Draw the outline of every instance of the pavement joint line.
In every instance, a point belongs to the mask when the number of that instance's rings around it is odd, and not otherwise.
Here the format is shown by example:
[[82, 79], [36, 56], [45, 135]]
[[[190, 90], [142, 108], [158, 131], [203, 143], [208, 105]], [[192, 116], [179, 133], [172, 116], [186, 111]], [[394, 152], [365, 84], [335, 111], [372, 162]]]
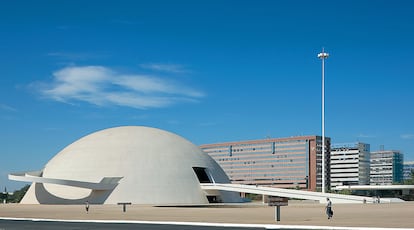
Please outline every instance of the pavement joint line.
[[148, 221], [126, 220], [84, 220], [56, 219], [29, 218], [27, 218], [0, 217], [0, 220], [26, 221], [41, 222], [58, 222], [81, 223], [103, 223], [126, 224], [143, 224], [166, 225], [173, 225], [196, 226], [219, 227], [229, 227], [252, 228], [275, 229], [298, 229], [321, 230], [414, 230], [411, 228], [387, 228], [365, 227], [349, 227], [327, 226], [317, 226], [295, 225], [283, 225], [261, 224], [247, 224], [225, 223], [196, 222], [185, 222], [163, 221]]

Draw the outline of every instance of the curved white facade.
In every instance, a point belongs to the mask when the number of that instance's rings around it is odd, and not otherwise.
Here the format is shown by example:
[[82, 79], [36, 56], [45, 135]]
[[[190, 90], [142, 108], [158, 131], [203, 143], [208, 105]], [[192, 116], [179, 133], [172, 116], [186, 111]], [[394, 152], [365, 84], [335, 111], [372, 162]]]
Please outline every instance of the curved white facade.
[[[96, 132], [82, 138], [66, 147], [48, 162], [42, 172], [9, 175], [10, 179], [23, 180], [33, 182], [21, 203], [34, 204], [49, 204], [82, 203], [87, 200], [91, 203], [115, 204], [119, 202], [131, 202], [135, 204], [152, 204], [157, 205], [178, 204], [204, 204], [209, 203], [206, 193], [201, 189], [199, 177], [212, 183], [229, 183], [229, 179], [218, 164], [198, 147], [182, 137], [169, 132], [153, 128], [138, 126], [126, 126], [107, 129]], [[210, 199], [225, 202], [239, 202], [240, 198], [236, 193], [228, 192], [218, 192], [214, 194], [208, 194]]]

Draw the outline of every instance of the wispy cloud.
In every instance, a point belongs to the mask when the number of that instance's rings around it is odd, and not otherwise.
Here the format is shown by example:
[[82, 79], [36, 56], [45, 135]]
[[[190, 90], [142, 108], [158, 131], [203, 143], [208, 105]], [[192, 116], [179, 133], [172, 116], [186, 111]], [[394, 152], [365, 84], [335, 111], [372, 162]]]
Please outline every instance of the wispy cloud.
[[150, 75], [124, 75], [104, 66], [85, 66], [83, 67], [67, 67], [53, 73], [53, 81], [48, 83], [39, 84], [41, 94], [47, 98], [66, 103], [72, 103], [77, 101], [86, 102], [100, 106], [123, 106], [141, 109], [166, 107], [181, 102], [196, 102], [205, 95], [202, 92], [187, 86], [185, 86], [176, 81], [168, 80]]
[[357, 138], [374, 138], [377, 136], [368, 134], [362, 134], [362, 133], [358, 135]]
[[414, 140], [414, 134], [404, 134], [400, 135], [401, 138], [407, 140]]
[[114, 19], [116, 20], [112, 20], [111, 23], [117, 24], [128, 25], [134, 25], [143, 24], [143, 23], [138, 21], [125, 19]]
[[18, 110], [16, 109], [15, 108], [5, 104], [0, 104], [0, 110], [2, 110], [10, 112], [15, 112]]
[[214, 126], [218, 124], [215, 122], [203, 122], [205, 123], [200, 123], [199, 126], [205, 126], [203, 127]]
[[148, 63], [144, 64], [140, 64], [140, 67], [145, 69], [149, 69], [155, 71], [163, 72], [176, 73], [186, 73], [190, 72], [190, 71], [184, 68], [184, 66], [176, 64], [170, 64], [152, 63]]
[[84, 61], [82, 60], [98, 59], [105, 58], [109, 55], [84, 52], [49, 52], [51, 53], [47, 53], [47, 56], [53, 57], [61, 59], [77, 61]]

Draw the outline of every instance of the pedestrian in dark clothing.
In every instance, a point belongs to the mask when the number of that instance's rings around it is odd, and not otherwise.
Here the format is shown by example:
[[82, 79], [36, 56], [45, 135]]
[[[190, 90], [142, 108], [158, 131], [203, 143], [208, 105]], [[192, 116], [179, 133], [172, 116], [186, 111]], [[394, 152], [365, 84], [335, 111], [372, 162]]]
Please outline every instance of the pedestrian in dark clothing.
[[332, 204], [332, 203], [329, 198], [327, 198], [326, 213], [328, 217], [328, 219], [331, 219], [333, 215]]
[[85, 207], [87, 214], [89, 210], [89, 203], [87, 200], [85, 203]]

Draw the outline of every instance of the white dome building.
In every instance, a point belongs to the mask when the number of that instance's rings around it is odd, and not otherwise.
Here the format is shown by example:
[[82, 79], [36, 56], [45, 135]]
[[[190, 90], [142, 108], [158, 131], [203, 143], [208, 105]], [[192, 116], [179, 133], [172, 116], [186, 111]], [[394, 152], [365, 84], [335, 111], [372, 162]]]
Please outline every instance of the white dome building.
[[198, 147], [180, 136], [159, 129], [139, 126], [127, 126], [107, 129], [90, 134], [67, 146], [48, 162], [42, 171], [19, 174], [10, 174], [9, 179], [33, 182], [21, 203], [32, 204], [79, 204], [87, 201], [98, 204], [115, 204], [121, 202], [130, 202], [134, 204], [179, 205], [206, 204], [210, 202], [240, 202], [241, 200], [237, 193], [232, 192], [218, 191], [209, 194], [200, 188], [200, 183], [230, 183], [228, 177], [218, 164]]

